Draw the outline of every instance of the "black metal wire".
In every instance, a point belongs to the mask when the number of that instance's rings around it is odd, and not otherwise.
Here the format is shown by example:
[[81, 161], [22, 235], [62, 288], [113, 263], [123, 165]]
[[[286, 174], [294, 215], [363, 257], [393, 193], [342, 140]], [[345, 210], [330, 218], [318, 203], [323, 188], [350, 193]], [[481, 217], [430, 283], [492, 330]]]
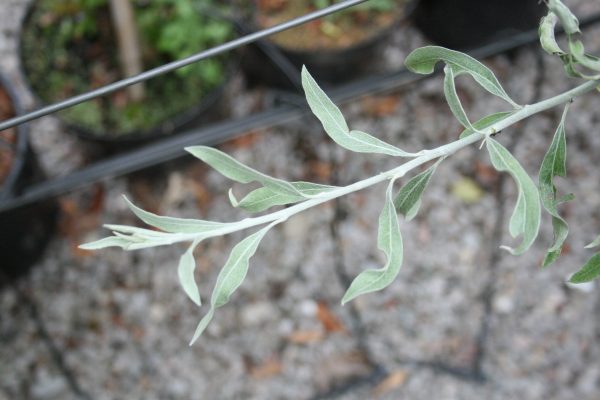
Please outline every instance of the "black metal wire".
[[[190, 145], [215, 145], [242, 133], [253, 129], [264, 128], [283, 123], [301, 116], [308, 112], [308, 108], [289, 103], [266, 111], [231, 121], [221, 122], [199, 130], [191, 130], [130, 152], [116, 156], [65, 176], [44, 182], [26, 189], [20, 196], [0, 202], [0, 212], [22, 206], [52, 196], [58, 195], [95, 182], [105, 178], [111, 178], [137, 171], [175, 159], [185, 155], [183, 148]], [[415, 75], [403, 68], [383, 75], [361, 79], [332, 89], [328, 93], [335, 102], [342, 103], [360, 96], [396, 90], [402, 86], [434, 76]], [[531, 30], [475, 49], [469, 54], [476, 58], [484, 58], [516, 49], [526, 45], [535, 44], [538, 40], [537, 30]], [[580, 27], [586, 27], [600, 22], [600, 13], [580, 20]]]
[[237, 48], [269, 36], [289, 29], [367, 1], [369, 0], [345, 0], [333, 5], [277, 25], [246, 35], [223, 44], [198, 53], [189, 57], [163, 65], [134, 76], [113, 83], [88, 92], [16, 117], [7, 120], [0, 123], [0, 131], [65, 109], [95, 98], [106, 95], [131, 85], [139, 83], [197, 62]]

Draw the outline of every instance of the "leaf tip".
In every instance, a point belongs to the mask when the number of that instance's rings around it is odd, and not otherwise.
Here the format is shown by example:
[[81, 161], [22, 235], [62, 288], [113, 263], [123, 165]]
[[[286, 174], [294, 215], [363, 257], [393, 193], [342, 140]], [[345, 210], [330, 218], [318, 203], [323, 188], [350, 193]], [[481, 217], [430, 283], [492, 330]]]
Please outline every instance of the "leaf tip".
[[231, 188], [228, 190], [228, 194], [229, 200], [232, 206], [236, 208], [239, 207], [239, 202], [233, 193], [233, 188]]
[[509, 246], [503, 245], [502, 244], [499, 248], [502, 250], [509, 252], [512, 255], [518, 255], [518, 253], [514, 249]]

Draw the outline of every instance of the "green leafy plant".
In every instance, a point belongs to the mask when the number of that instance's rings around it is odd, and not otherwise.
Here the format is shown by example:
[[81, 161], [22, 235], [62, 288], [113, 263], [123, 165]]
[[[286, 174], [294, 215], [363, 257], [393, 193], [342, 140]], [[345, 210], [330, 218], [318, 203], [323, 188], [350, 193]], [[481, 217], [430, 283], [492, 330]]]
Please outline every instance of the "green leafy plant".
[[[248, 270], [248, 265], [260, 242], [271, 228], [296, 214], [322, 203], [377, 184], [387, 182], [384, 205], [378, 220], [378, 246], [388, 259], [382, 268], [363, 271], [353, 280], [342, 299], [342, 304], [362, 295], [383, 289], [395, 279], [403, 263], [403, 243], [397, 213], [402, 214], [408, 222], [418, 211], [422, 196], [435, 171], [446, 157], [467, 146], [480, 142], [485, 145], [493, 166], [496, 170], [510, 174], [517, 184], [518, 196], [509, 224], [509, 231], [512, 237], [521, 237], [521, 243], [515, 248], [501, 246], [514, 255], [521, 254], [531, 247], [538, 234], [543, 208], [551, 215], [555, 238], [543, 262], [544, 267], [550, 265], [559, 256], [568, 231], [567, 223], [558, 213], [558, 204], [573, 199], [572, 195], [558, 197], [553, 178], [566, 175], [566, 141], [565, 124], [569, 106], [573, 99], [599, 87], [600, 76], [576, 72], [581, 66], [596, 73], [600, 72], [600, 66], [595, 64], [596, 58], [585, 53], [574, 33], [578, 31], [576, 19], [560, 1], [549, 0], [549, 15], [542, 21], [540, 32], [543, 48], [563, 60], [569, 74], [574, 74], [586, 82], [566, 92], [530, 105], [519, 105], [510, 98], [490, 69], [469, 55], [435, 46], [429, 46], [415, 50], [405, 59], [406, 66], [415, 73], [431, 74], [439, 62], [445, 65], [444, 92], [451, 111], [465, 128], [458, 140], [433, 149], [410, 153], [365, 132], [350, 129], [338, 107], [331, 101], [304, 67], [302, 71], [302, 82], [310, 108], [332, 140], [347, 150], [362, 153], [376, 153], [410, 160], [392, 169], [343, 187], [322, 185], [306, 182], [289, 182], [266, 175], [240, 163], [221, 151], [203, 146], [190, 147], [186, 150], [230, 179], [243, 184], [254, 182], [261, 186], [239, 200], [229, 191], [231, 204], [253, 213], [284, 204], [291, 206], [260, 216], [247, 218], [236, 222], [218, 222], [158, 216], [143, 210], [126, 200], [130, 208], [141, 220], [160, 231], [120, 225], [105, 225], [114, 232], [112, 236], [81, 246], [91, 250], [114, 246], [132, 250], [183, 242], [192, 242], [180, 260], [178, 271], [181, 284], [187, 295], [197, 304], [202, 304], [194, 278], [195, 262], [191, 252], [203, 240], [255, 227], [264, 226], [234, 247], [224, 267], [220, 272], [211, 298], [209, 311], [201, 320], [191, 342], [197, 340], [213, 317], [216, 308], [223, 306], [242, 282]], [[551, 144], [543, 160], [539, 175], [539, 189], [514, 156], [492, 136], [505, 128], [540, 112], [564, 104], [566, 106]], [[454, 83], [456, 77], [465, 74], [471, 76], [483, 89], [505, 101], [510, 109], [489, 115], [476, 122], [471, 122], [458, 97]], [[590, 281], [600, 276], [600, 253], [596, 253], [570, 280], [574, 283]], [[556, 21], [560, 21], [568, 33], [569, 51], [559, 50], [553, 35]], [[395, 194], [395, 182], [416, 167], [435, 160], [432, 166], [412, 178]], [[600, 246], [600, 236], [586, 247]]]
[[[90, 90], [100, 85], [108, 83], [123, 75], [116, 50], [118, 42], [112, 25], [109, 0], [38, 0], [32, 7], [22, 29], [22, 42], [23, 66], [30, 84], [42, 100], [49, 103]], [[173, 118], [188, 113], [199, 106], [203, 99], [225, 81], [228, 67], [227, 58], [215, 57], [180, 69], [176, 72], [148, 82], [145, 86], [147, 94], [142, 100], [127, 97], [120, 91], [106, 99], [86, 103], [60, 113], [66, 120], [99, 136], [120, 135], [128, 133], [149, 131]], [[145, 70], [189, 56], [201, 50], [215, 46], [232, 38], [235, 31], [231, 22], [207, 15], [206, 9], [216, 10], [223, 5], [216, 0], [133, 0], [135, 27], [139, 37], [141, 58]]]

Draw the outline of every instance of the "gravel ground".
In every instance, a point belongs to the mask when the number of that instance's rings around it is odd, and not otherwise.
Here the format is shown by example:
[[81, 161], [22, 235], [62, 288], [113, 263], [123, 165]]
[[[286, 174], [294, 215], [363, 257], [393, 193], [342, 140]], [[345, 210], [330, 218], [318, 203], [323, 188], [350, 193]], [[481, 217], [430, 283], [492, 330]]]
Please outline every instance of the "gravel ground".
[[[133, 252], [110, 250], [90, 254], [76, 250], [76, 244], [102, 237], [101, 223], [136, 224], [119, 195], [126, 194], [145, 207], [170, 215], [229, 221], [245, 217], [243, 213], [229, 207], [226, 194], [231, 182], [203, 166], [192, 162], [110, 181], [60, 199], [63, 212], [59, 232], [29, 276], [0, 292], [0, 399], [518, 399], [596, 399], [600, 391], [599, 292], [597, 285], [575, 288], [564, 285], [567, 277], [592, 254], [581, 248], [600, 232], [600, 179], [596, 165], [600, 160], [600, 96], [589, 95], [575, 101], [568, 120], [570, 180], [560, 181], [560, 191], [574, 193], [578, 199], [563, 209], [572, 228], [565, 255], [547, 271], [538, 267], [552, 236], [549, 217], [544, 216], [540, 237], [529, 252], [517, 258], [497, 249], [500, 244], [509, 243], [508, 220], [515, 201], [515, 184], [492, 171], [486, 154], [474, 147], [463, 150], [440, 165], [425, 196], [420, 214], [411, 222], [401, 221], [405, 252], [404, 266], [397, 280], [385, 291], [360, 298], [343, 308], [338, 304], [348, 280], [363, 269], [379, 265], [384, 257], [376, 248], [376, 221], [382, 205], [384, 187], [379, 186], [298, 215], [271, 231], [252, 260], [249, 275], [228, 306], [220, 308], [204, 336], [191, 349], [187, 344], [206, 307], [199, 311], [179, 289], [175, 268], [183, 247], [176, 246]], [[331, 144], [313, 118], [250, 134], [221, 146], [228, 153], [260, 170], [279, 177], [347, 184], [396, 165], [387, 157], [350, 154]], [[461, 131], [444, 104], [441, 79], [435, 78], [398, 92], [364, 98], [344, 105], [343, 110], [352, 128], [368, 131], [407, 150], [431, 148], [452, 140]], [[556, 61], [532, 48], [486, 60], [514, 99], [524, 104], [572, 87]], [[59, 176], [80, 167], [85, 160], [84, 152], [53, 116], [31, 123], [33, 143], [49, 176]], [[527, 170], [535, 176], [562, 111], [557, 109], [540, 115], [502, 133], [498, 139], [511, 148]], [[0, 15], [0, 69], [14, 81], [27, 105], [33, 106], [19, 71], [17, 54], [18, 24], [27, 1], [3, 0]], [[206, 300], [231, 247], [243, 237], [237, 234], [203, 243], [196, 253], [200, 291]], [[412, 27], [401, 27], [386, 52], [382, 65], [398, 65], [409, 51], [424, 42]], [[479, 117], [503, 106], [467, 80], [460, 80], [458, 87], [471, 114]], [[257, 92], [235, 94], [233, 109], [252, 111], [260, 96]], [[571, 1], [579, 15], [600, 11], [598, 1]], [[600, 51], [600, 28], [585, 33]]]

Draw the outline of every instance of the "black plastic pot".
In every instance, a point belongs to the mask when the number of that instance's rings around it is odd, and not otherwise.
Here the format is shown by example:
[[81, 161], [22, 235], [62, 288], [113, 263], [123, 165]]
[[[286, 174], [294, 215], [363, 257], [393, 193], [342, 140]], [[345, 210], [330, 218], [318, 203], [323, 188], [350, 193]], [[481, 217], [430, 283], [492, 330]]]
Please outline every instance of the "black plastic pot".
[[[55, 229], [58, 208], [55, 200], [49, 199], [40, 202], [12, 210], [0, 212], [0, 287], [26, 273], [42, 254]], [[37, 162], [35, 155], [29, 145], [27, 125], [19, 125], [16, 129], [16, 142], [13, 148], [12, 164], [7, 178], [0, 182], [0, 202], [18, 194], [26, 187], [43, 179], [43, 174]], [[17, 115], [22, 113], [22, 109], [9, 82], [0, 75], [0, 85], [3, 91], [7, 93], [12, 101], [13, 107]]]
[[[226, 95], [228, 84], [239, 69], [239, 62], [235, 61], [235, 57], [228, 57], [224, 81], [221, 84], [208, 92], [198, 104], [194, 105], [174, 116], [162, 121], [150, 129], [138, 130], [125, 130], [114, 132], [103, 132], [95, 131], [83, 125], [75, 123], [61, 116], [61, 113], [56, 114], [69, 132], [89, 143], [101, 145], [102, 149], [111, 153], [130, 149], [136, 146], [160, 139], [203, 123], [212, 122], [226, 117], [228, 111]], [[32, 2], [29, 6], [21, 24], [21, 32], [19, 48], [22, 71], [26, 84], [40, 107], [47, 104], [35, 90], [30, 79], [30, 74], [24, 61], [26, 56], [22, 36], [23, 27], [30, 21], [36, 2]], [[191, 86], [185, 90], [195, 90]], [[169, 99], [165, 97], [164, 102], [168, 103]], [[212, 14], [209, 18], [217, 18]], [[109, 101], [107, 98], [99, 101]], [[164, 77], [157, 77], [158, 81]]]
[[[394, 22], [353, 45], [338, 49], [326, 49], [300, 50], [283, 46], [267, 38], [250, 47], [249, 51], [243, 62], [243, 68], [251, 84], [264, 84], [282, 89], [295, 89], [299, 87], [300, 70], [303, 65], [307, 66], [313, 76], [322, 84], [338, 84], [352, 80], [369, 72], [374, 62], [380, 55], [382, 50], [399, 24], [405, 19], [401, 14]], [[250, 32], [259, 29], [256, 22], [252, 22], [244, 28]], [[251, 17], [251, 21], [257, 20]]]
[[411, 17], [416, 27], [435, 43], [450, 48], [464, 50], [473, 48], [528, 30], [536, 29], [542, 16], [546, 13], [547, 9], [540, 0], [416, 0]]

